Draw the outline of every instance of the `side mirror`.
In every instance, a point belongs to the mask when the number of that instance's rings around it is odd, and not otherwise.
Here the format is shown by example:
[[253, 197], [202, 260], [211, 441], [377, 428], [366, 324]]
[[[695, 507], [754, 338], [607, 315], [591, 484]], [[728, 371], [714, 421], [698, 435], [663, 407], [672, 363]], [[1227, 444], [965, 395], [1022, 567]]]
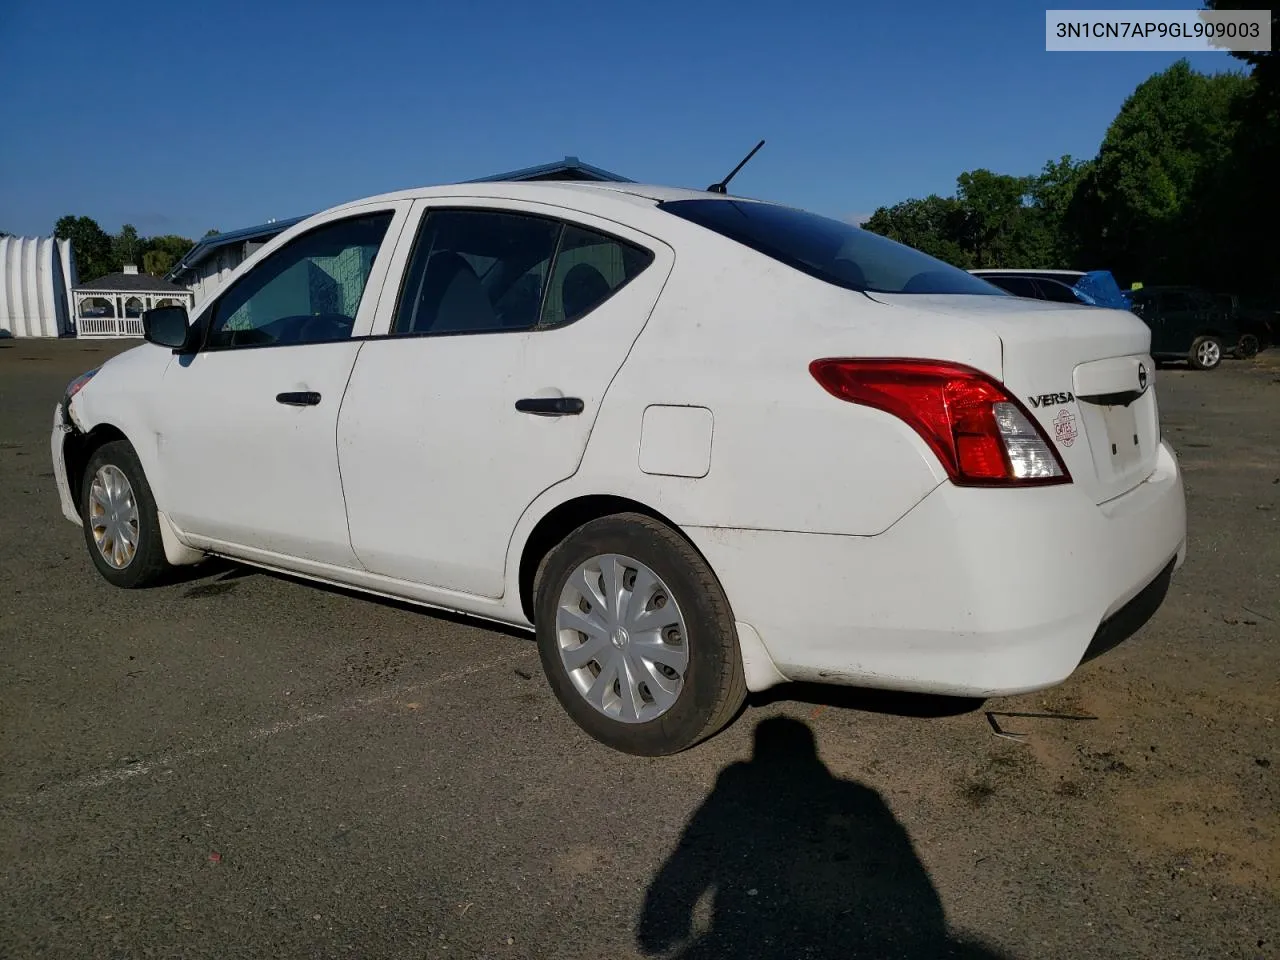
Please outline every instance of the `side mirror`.
[[144, 312], [141, 318], [144, 338], [147, 342], [177, 350], [185, 346], [188, 336], [188, 316], [185, 306], [178, 305], [159, 307]]

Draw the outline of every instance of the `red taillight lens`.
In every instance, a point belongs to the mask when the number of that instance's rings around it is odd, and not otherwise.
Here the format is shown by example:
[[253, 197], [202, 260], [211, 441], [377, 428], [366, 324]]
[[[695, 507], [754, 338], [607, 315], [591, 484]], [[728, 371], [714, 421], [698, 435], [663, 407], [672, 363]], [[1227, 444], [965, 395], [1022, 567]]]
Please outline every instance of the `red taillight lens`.
[[894, 415], [913, 427], [940, 459], [953, 482], [965, 485], [995, 486], [1070, 482], [1069, 474], [1053, 446], [1023, 408], [997, 381], [980, 371], [962, 365], [926, 360], [896, 359], [829, 359], [812, 361], [810, 372], [825, 390], [841, 400], [873, 407]]

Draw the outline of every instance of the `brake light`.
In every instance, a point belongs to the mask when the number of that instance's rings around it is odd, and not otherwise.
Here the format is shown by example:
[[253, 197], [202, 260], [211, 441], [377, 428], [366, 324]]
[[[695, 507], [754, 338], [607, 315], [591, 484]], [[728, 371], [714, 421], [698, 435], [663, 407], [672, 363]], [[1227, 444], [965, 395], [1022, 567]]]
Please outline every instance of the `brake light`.
[[1051, 442], [1018, 401], [1000, 383], [980, 371], [962, 365], [930, 360], [829, 358], [812, 361], [809, 372], [826, 391], [839, 399], [879, 409], [897, 417], [915, 429], [939, 458], [954, 484], [971, 486], [1014, 486], [1071, 482], [1069, 473]]

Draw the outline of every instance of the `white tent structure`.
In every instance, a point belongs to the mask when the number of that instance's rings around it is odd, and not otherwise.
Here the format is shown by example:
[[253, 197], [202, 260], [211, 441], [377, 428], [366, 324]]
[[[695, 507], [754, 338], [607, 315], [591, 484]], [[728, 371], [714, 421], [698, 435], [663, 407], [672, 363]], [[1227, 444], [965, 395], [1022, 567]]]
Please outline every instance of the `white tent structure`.
[[29, 337], [56, 337], [72, 333], [71, 290], [76, 281], [75, 264], [70, 242], [49, 237], [24, 237], [2, 236], [0, 240], [0, 336]]

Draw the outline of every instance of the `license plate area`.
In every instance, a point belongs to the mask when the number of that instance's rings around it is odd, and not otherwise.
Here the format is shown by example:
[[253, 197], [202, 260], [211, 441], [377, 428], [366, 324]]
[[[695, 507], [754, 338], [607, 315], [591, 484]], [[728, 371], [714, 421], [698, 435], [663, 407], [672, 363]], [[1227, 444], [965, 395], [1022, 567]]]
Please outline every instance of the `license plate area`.
[[1140, 464], [1143, 459], [1138, 425], [1133, 405], [1127, 406], [1106, 406], [1101, 409], [1113, 475], [1124, 476]]

